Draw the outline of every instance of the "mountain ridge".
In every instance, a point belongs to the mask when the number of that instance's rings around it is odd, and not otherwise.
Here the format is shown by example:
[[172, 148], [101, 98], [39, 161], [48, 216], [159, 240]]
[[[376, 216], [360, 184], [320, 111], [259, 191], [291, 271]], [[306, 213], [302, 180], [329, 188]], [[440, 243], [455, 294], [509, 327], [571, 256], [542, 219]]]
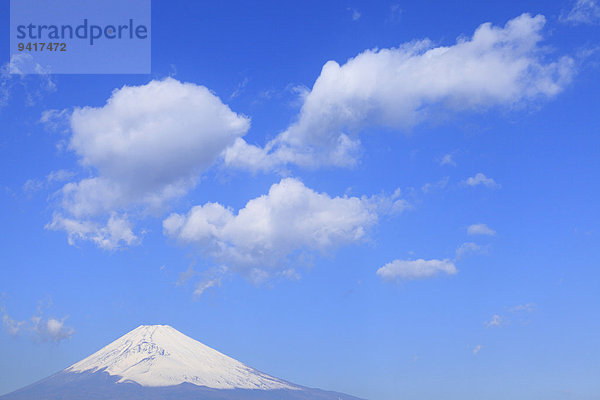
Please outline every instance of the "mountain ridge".
[[144, 386], [173, 386], [185, 382], [201, 386], [222, 389], [294, 389], [294, 386], [258, 371], [199, 342], [181, 333], [168, 325], [142, 325], [116, 340], [90, 356], [67, 368], [66, 372], [80, 372], [104, 370], [111, 375], [121, 376], [119, 382], [132, 381]]
[[168, 325], [141, 325], [93, 354], [57, 373], [14, 392], [0, 396], [0, 400], [170, 400], [361, 400], [356, 397], [340, 393], [310, 388], [288, 382], [256, 370], [185, 335]]

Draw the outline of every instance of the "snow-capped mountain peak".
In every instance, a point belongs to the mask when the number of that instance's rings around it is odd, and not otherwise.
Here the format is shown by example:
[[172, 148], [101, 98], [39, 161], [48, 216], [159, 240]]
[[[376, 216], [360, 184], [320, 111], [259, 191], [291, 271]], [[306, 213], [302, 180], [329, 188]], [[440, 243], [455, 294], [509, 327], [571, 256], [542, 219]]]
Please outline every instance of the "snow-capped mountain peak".
[[255, 370], [181, 333], [168, 325], [142, 325], [97, 352], [66, 369], [65, 372], [94, 372], [103, 371], [120, 377], [119, 382], [135, 382], [143, 386], [172, 386], [187, 382], [195, 385], [218, 389], [261, 389], [265, 390], [280, 389], [299, 389], [299, 387]]

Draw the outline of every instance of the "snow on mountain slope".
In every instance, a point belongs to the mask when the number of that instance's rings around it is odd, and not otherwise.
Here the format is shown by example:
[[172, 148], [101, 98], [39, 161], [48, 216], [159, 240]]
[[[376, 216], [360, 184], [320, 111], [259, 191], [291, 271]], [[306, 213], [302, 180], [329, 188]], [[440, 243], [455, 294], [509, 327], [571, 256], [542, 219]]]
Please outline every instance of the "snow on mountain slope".
[[119, 382], [135, 382], [143, 386], [172, 386], [187, 382], [195, 385], [218, 389], [257, 389], [268, 390], [281, 389], [296, 390], [301, 388], [255, 370], [189, 337], [166, 325], [145, 325], [137, 328], [113, 342], [99, 351], [66, 369], [65, 372], [96, 372], [101, 370], [120, 377]]

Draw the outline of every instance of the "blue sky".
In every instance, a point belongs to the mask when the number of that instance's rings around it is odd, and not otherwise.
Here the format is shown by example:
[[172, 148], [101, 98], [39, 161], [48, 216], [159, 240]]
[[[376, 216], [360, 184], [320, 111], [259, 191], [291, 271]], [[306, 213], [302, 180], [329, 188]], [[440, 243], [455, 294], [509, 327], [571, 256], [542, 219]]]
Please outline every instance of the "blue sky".
[[[531, 2], [346, 2], [177, 3], [152, 2], [152, 75], [2, 75], [0, 87], [0, 250], [0, 310], [3, 319], [0, 335], [0, 393], [8, 392], [67, 367], [141, 324], [165, 324], [260, 370], [299, 384], [344, 392], [371, 399], [600, 399], [599, 239], [600, 165], [598, 51], [600, 4], [594, 0]], [[0, 17], [8, 25], [8, 2], [3, 0]], [[1, 54], [8, 54], [8, 38], [0, 42]]]

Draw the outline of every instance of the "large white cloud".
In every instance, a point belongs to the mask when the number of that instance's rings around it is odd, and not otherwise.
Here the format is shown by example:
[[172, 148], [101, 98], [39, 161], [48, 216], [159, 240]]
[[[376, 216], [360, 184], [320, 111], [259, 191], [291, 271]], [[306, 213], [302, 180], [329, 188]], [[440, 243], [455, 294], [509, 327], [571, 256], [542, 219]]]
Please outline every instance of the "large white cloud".
[[205, 87], [168, 78], [163, 80], [155, 80], [140, 86], [125, 86], [114, 91], [104, 106], [76, 108], [70, 118], [71, 136], [68, 148], [77, 154], [81, 164], [92, 171], [91, 177], [66, 184], [60, 192], [60, 206], [48, 228], [66, 230], [71, 241], [78, 239], [89, 239], [106, 248], [113, 248], [122, 243], [130, 244], [136, 241], [124, 212], [161, 210], [169, 200], [182, 196], [194, 186], [200, 173], [210, 167], [224, 149], [233, 144], [235, 139], [246, 133], [250, 124], [249, 119], [233, 112]]
[[540, 44], [545, 17], [523, 14], [500, 28], [487, 23], [481, 25], [470, 38], [460, 37], [453, 46], [436, 46], [429, 40], [410, 42], [396, 48], [368, 50], [340, 65], [334, 61], [326, 62], [311, 91], [305, 94], [302, 107], [296, 121], [262, 148], [247, 143], [240, 137], [225, 154], [225, 162], [229, 165], [253, 170], [270, 169], [288, 163], [309, 166], [327, 165], [346, 166], [354, 164], [360, 144], [356, 133], [375, 126], [406, 130], [440, 111], [480, 110], [494, 106], [512, 106], [537, 99], [555, 96], [568, 83], [573, 72], [573, 60], [567, 57], [551, 60], [547, 60], [547, 52]]
[[341, 245], [358, 242], [364, 239], [368, 228], [377, 222], [377, 206], [369, 199], [353, 197], [331, 197], [324, 193], [317, 193], [295, 178], [287, 178], [273, 185], [267, 194], [251, 200], [238, 213], [217, 203], [208, 203], [194, 207], [186, 214], [172, 214], [163, 221], [164, 233], [184, 243], [194, 243], [200, 246], [204, 253], [219, 263], [258, 281], [275, 274], [290, 275], [294, 257], [313, 252], [325, 253]]

